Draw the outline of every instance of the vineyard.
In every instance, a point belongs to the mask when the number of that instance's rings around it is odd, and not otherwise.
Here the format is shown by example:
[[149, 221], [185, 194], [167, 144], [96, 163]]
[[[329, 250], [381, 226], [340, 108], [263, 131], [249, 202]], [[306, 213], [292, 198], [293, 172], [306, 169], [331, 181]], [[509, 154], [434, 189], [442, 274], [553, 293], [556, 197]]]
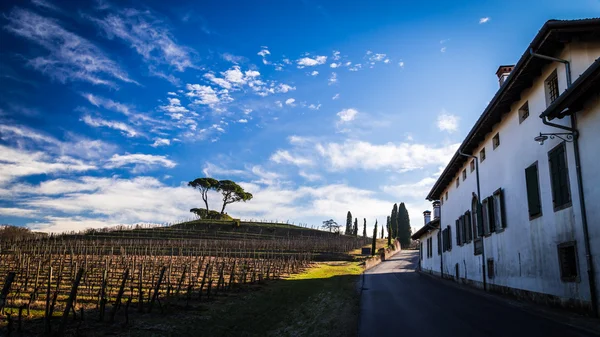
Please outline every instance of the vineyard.
[[174, 310], [194, 310], [235, 292], [300, 272], [317, 259], [343, 258], [346, 252], [366, 244], [366, 239], [341, 235], [283, 224], [193, 221], [165, 227], [103, 230], [40, 237], [24, 240], [0, 241], [0, 281], [2, 286], [0, 296], [0, 333], [30, 335], [66, 336], [87, 335], [104, 326], [116, 326], [125, 327], [132, 324], [132, 315], [152, 315]]

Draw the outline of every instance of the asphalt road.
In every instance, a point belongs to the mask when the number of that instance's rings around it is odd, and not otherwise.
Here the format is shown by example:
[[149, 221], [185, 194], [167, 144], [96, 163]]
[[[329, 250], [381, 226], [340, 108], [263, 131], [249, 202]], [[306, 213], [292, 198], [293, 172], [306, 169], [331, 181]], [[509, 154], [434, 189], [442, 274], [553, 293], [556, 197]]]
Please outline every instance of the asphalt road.
[[359, 329], [359, 337], [414, 336], [434, 336], [439, 337], [450, 336], [513, 337], [511, 336], [546, 337], [598, 336], [562, 323], [558, 320], [540, 316], [504, 301], [453, 285], [448, 281], [436, 279], [426, 275], [422, 275], [414, 271], [418, 257], [418, 251], [403, 251], [365, 273], [362, 290]]

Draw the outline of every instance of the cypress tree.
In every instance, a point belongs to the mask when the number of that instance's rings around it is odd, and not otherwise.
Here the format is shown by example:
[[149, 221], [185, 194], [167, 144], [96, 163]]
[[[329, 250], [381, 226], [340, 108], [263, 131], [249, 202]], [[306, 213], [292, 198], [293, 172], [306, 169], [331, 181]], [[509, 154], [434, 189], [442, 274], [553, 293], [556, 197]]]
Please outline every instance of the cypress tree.
[[353, 235], [355, 236], [359, 235], [357, 234], [358, 232], [358, 222], [357, 218], [355, 218], [353, 230]]
[[346, 224], [345, 235], [351, 235], [352, 233], [352, 215], [350, 211], [348, 211], [347, 216], [347, 222]]
[[366, 238], [367, 237], [366, 224], [366, 218], [364, 218], [363, 233], [363, 238]]
[[391, 223], [391, 217], [389, 216], [387, 216], [387, 221], [388, 237], [388, 247], [392, 246], [391, 245], [391, 227], [390, 229]]
[[377, 231], [377, 219], [376, 221], [373, 233], [372, 244], [372, 255], [375, 255], [376, 251], [376, 247]]
[[393, 238], [397, 238], [397, 234], [398, 214], [398, 208], [397, 204], [394, 204], [393, 207], [391, 215], [390, 229], [391, 235]]
[[381, 229], [381, 239], [385, 238], [384, 237], [384, 226], [382, 226]]
[[411, 240], [411, 233], [410, 220], [409, 215], [404, 203], [401, 203], [398, 209], [398, 225], [399, 223], [398, 232], [398, 237], [401, 244], [403, 248], [409, 247]]

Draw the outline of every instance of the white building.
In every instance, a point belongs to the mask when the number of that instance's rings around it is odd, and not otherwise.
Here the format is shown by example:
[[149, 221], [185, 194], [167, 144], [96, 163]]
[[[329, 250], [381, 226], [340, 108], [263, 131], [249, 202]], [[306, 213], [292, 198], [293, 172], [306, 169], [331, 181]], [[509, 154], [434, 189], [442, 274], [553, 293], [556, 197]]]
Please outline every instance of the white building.
[[[515, 66], [501, 66], [497, 72], [500, 88], [471, 130], [429, 193], [426, 199], [442, 203], [438, 225], [433, 221], [412, 236], [423, 244], [421, 266], [423, 270], [492, 290], [583, 311], [598, 310], [598, 294], [600, 287], [600, 208], [595, 204], [600, 198], [600, 52], [600, 19], [548, 21], [541, 29]], [[482, 208], [477, 208], [480, 197]]]

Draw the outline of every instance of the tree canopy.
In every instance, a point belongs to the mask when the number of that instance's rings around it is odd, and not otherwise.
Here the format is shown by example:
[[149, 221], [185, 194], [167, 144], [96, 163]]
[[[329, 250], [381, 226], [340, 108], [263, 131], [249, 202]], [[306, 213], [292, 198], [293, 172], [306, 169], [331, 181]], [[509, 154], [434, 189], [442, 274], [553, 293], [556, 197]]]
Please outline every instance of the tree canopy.
[[405, 248], [409, 247], [411, 242], [411, 233], [410, 220], [409, 215], [404, 203], [403, 202], [399, 204], [397, 216], [398, 226], [398, 238], [400, 242], [402, 247]]
[[339, 230], [340, 226], [332, 219], [331, 219], [323, 221], [322, 229], [323, 228], [330, 231], [328, 232], [332, 232], [339, 233]]
[[219, 181], [213, 178], [207, 177], [202, 178], [198, 178], [188, 183], [188, 186], [192, 187], [199, 190], [201, 192], [202, 198], [205, 204], [206, 210], [206, 214], [210, 213], [208, 202], [208, 192], [211, 190], [218, 190], [219, 186]]
[[218, 191], [220, 191], [223, 197], [223, 205], [221, 210], [221, 214], [224, 214], [225, 209], [226, 205], [236, 202], [243, 201], [245, 202], [252, 199], [253, 197], [252, 193], [245, 192], [243, 188], [236, 183], [230, 180], [220, 180], [219, 183]]
[[348, 211], [347, 216], [347, 218], [345, 232], [346, 235], [351, 235], [353, 231], [352, 228], [352, 215], [350, 211]]
[[[201, 192], [202, 198], [205, 204], [205, 213], [208, 217], [211, 213], [208, 203], [208, 192], [212, 190], [222, 193], [223, 199], [222, 197], [223, 204], [220, 214], [224, 214], [226, 205], [241, 201], [245, 202], [252, 199], [254, 197], [251, 193], [244, 191], [244, 189], [236, 183], [230, 180], [218, 180], [208, 177], [204, 177], [202, 178], [198, 178], [188, 183], [189, 186], [199, 190]], [[198, 211], [191, 211], [201, 216]]]

